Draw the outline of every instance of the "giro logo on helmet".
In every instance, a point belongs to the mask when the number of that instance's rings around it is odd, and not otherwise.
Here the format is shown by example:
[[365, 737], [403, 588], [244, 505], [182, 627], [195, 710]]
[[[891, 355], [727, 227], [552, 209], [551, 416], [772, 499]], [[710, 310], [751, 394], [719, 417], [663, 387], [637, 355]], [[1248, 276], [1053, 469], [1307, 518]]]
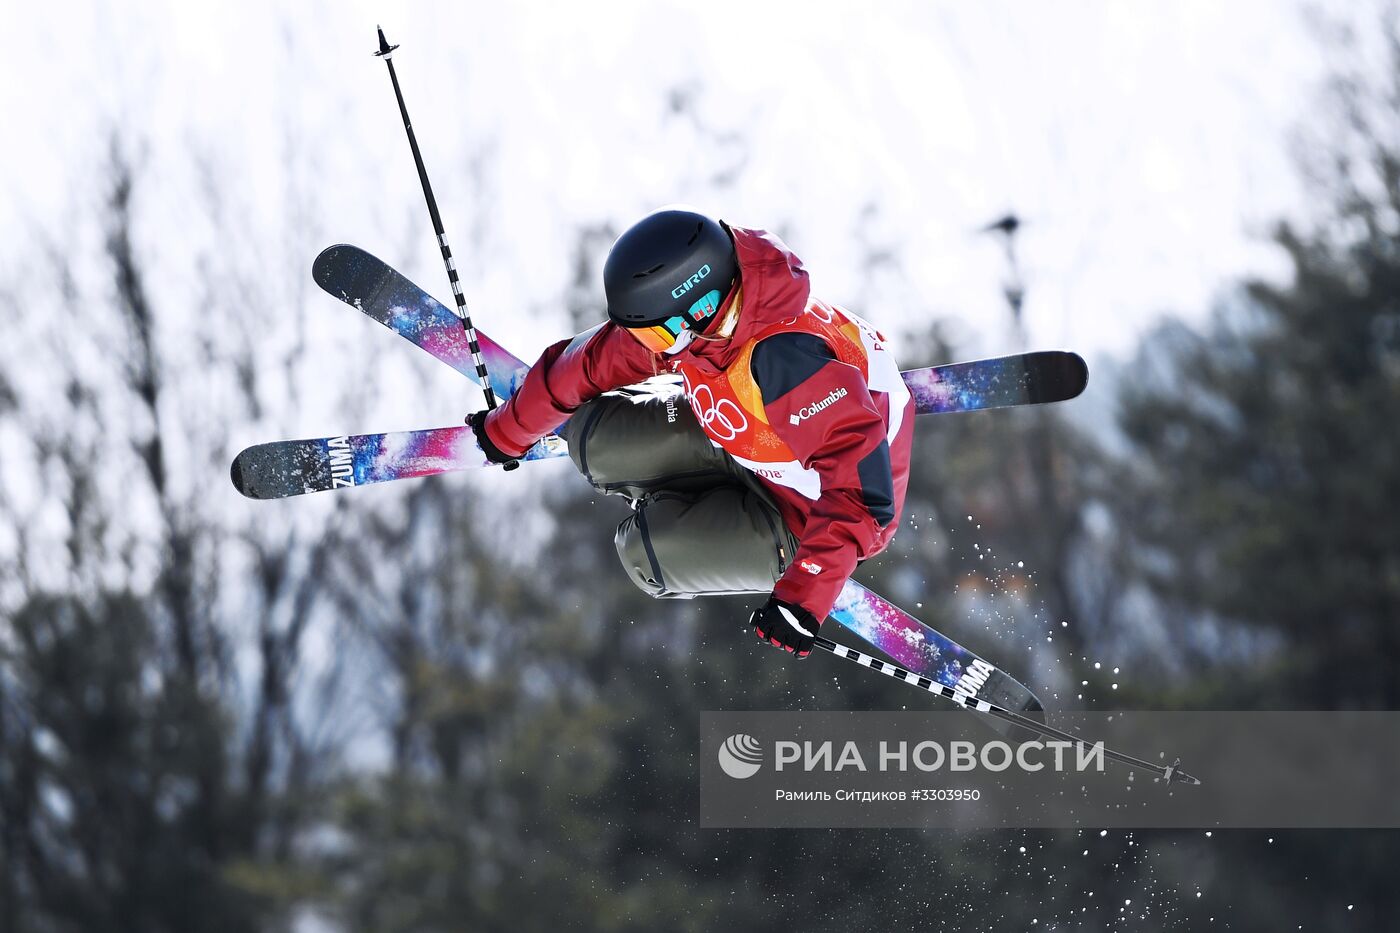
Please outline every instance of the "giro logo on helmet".
[[671, 290], [671, 294], [673, 298], [680, 298], [689, 291], [703, 279], [709, 275], [711, 271], [709, 264], [704, 264], [680, 285]]
[[802, 421], [815, 415], [829, 407], [842, 398], [847, 396], [847, 390], [843, 387], [832, 392], [825, 398], [801, 409], [790, 416], [790, 423], [797, 426]]
[[691, 406], [702, 427], [715, 438], [724, 441], [734, 440], [740, 434], [748, 430], [749, 424], [742, 410], [733, 402], [727, 399], [720, 399], [717, 403], [709, 386], [701, 385], [690, 396]]

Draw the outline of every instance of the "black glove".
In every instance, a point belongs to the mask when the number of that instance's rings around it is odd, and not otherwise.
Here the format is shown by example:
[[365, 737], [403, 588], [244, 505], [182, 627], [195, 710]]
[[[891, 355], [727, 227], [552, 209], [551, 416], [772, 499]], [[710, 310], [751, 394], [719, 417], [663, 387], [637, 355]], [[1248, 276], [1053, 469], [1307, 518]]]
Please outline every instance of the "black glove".
[[518, 468], [519, 464], [518, 458], [501, 451], [491, 440], [485, 428], [485, 421], [488, 411], [478, 411], [468, 416], [466, 420], [471, 428], [481, 450], [491, 462], [503, 465], [507, 471]]
[[812, 613], [801, 607], [771, 596], [764, 605], [752, 613], [750, 622], [759, 638], [793, 653], [800, 659], [808, 656], [814, 646], [816, 636], [822, 623]]

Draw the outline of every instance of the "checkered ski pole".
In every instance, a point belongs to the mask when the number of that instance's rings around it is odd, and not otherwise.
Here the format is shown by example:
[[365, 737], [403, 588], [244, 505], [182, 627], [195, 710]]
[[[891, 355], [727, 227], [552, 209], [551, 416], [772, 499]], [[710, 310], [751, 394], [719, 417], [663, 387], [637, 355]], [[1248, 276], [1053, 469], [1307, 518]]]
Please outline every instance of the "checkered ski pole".
[[[400, 46], [389, 44], [382, 29], [377, 27], [379, 48], [375, 55], [382, 58], [387, 66], [437, 240], [455, 299], [455, 312], [464, 330], [480, 384], [483, 389], [488, 410], [494, 410], [498, 404], [479, 345], [477, 333], [471, 320], [454, 261], [436, 202], [405, 104], [392, 60], [392, 52]], [[506, 470], [518, 469], [519, 461], [511, 460], [504, 465]]]
[[[1019, 713], [1003, 708], [890, 663], [817, 635], [815, 642], [816, 647], [927, 691], [950, 700], [967, 709], [980, 712], [1036, 733], [1044, 737], [1067, 741], [1081, 749], [1094, 747], [1088, 741]], [[1200, 785], [1198, 779], [1180, 769], [1180, 759], [1175, 760], [1170, 766], [1157, 765], [1144, 760], [1105, 748], [1102, 754], [1110, 759], [1155, 773], [1169, 784], [1175, 781], [1191, 785]]]

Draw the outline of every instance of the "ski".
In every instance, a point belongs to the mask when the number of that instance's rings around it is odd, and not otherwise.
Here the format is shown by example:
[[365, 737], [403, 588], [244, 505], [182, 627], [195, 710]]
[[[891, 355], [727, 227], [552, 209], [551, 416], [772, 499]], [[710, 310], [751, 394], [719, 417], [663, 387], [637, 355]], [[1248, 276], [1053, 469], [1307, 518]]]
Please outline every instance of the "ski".
[[[340, 488], [347, 488], [492, 465], [478, 445], [470, 426], [456, 426], [428, 430], [281, 441], [255, 445], [240, 452], [231, 465], [231, 479], [237, 491], [253, 499], [275, 499]], [[558, 435], [550, 435], [535, 444], [520, 460], [525, 461], [567, 456], [567, 444]]]
[[[450, 310], [390, 266], [365, 251], [351, 245], [336, 245], [323, 250], [313, 263], [313, 278], [323, 290], [359, 310], [474, 381], [477, 376], [468, 341], [459, 318]], [[527, 365], [478, 330], [478, 343], [489, 372], [492, 389], [502, 401], [512, 395], [528, 371]]]
[[[853, 580], [848, 580], [838, 597], [829, 617], [901, 667], [923, 679], [983, 702], [1019, 713], [1037, 713], [1044, 708], [1033, 692], [1012, 677], [969, 650]], [[929, 683], [920, 683], [926, 690]]]
[[1032, 351], [1031, 352], [968, 362], [947, 364], [906, 371], [901, 374], [913, 397], [918, 415], [977, 411], [1016, 406], [1036, 405], [1070, 400], [1082, 393], [1087, 385], [1087, 365], [1079, 355], [1070, 351]]
[[[454, 313], [387, 264], [360, 248], [343, 244], [326, 248], [313, 263], [313, 275], [320, 288], [363, 312], [469, 378], [476, 378], [466, 338]], [[964, 412], [1069, 400], [1081, 394], [1087, 383], [1087, 366], [1079, 355], [1068, 351], [1038, 351], [988, 359], [908, 370], [902, 374], [913, 396], [918, 414]], [[490, 371], [493, 388], [501, 399], [511, 397], [529, 367], [484, 334], [478, 332], [481, 349]]]
[[[278, 498], [482, 467], [489, 464], [465, 426], [414, 431], [272, 442], [249, 447], [235, 458], [231, 470], [235, 487], [246, 496], [259, 499]], [[933, 367], [904, 373], [920, 414], [959, 412], [1063, 400], [1081, 393], [1088, 373], [1078, 355], [1061, 351], [1043, 351], [1016, 356]], [[567, 454], [565, 441], [553, 433], [536, 444], [522, 460], [547, 459]], [[518, 386], [517, 376], [506, 387], [498, 390], [504, 398]], [[458, 330], [445, 329], [445, 334], [460, 334]]]

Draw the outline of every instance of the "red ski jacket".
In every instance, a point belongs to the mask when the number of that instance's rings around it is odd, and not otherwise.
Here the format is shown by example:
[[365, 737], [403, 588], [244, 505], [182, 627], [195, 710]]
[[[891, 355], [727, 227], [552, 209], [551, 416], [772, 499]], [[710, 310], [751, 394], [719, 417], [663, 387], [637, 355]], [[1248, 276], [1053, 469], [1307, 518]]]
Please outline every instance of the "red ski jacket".
[[519, 454], [566, 419], [583, 403], [607, 391], [667, 372], [682, 372], [693, 409], [710, 438], [758, 476], [778, 504], [785, 522], [800, 544], [773, 594], [824, 619], [857, 563], [881, 551], [896, 532], [907, 486], [914, 416], [913, 403], [882, 335], [855, 315], [810, 297], [807, 272], [779, 238], [762, 231], [731, 227], [740, 268], [741, 304], [735, 331], [727, 341], [695, 340], [673, 356], [654, 355], [623, 330], [610, 322], [548, 348], [530, 370], [515, 395], [488, 416], [485, 426], [491, 440], [504, 452]]

